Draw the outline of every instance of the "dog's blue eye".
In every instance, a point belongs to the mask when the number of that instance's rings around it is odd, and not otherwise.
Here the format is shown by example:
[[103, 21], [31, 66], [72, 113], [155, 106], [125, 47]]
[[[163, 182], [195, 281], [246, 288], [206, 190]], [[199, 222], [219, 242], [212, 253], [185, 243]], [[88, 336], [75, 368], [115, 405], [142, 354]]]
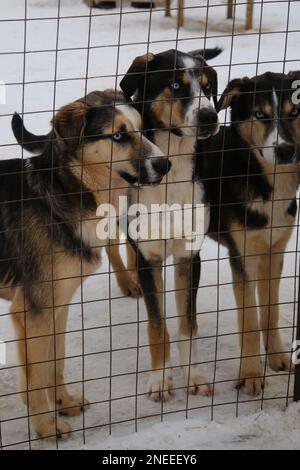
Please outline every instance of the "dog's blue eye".
[[291, 117], [295, 117], [299, 116], [300, 112], [300, 108], [295, 108], [291, 111], [290, 116]]
[[123, 136], [121, 133], [116, 133], [112, 135], [112, 139], [117, 142], [120, 142], [122, 140]]
[[267, 116], [264, 112], [260, 111], [256, 111], [255, 113], [255, 117], [259, 120], [266, 119], [267, 117]]
[[174, 89], [172, 90], [179, 90], [180, 88], [180, 84], [177, 82], [175, 82], [170, 86]]

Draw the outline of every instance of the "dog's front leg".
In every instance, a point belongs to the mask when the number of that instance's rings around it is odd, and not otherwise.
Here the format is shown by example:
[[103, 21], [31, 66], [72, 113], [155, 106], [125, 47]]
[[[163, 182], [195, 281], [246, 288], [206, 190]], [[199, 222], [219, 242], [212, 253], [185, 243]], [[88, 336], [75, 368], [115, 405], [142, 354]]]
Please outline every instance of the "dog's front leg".
[[116, 276], [117, 282], [121, 290], [125, 296], [136, 298], [140, 296], [140, 291], [137, 280], [136, 275], [136, 257], [133, 249], [127, 241], [126, 245], [128, 262], [127, 260], [127, 270], [124, 264], [119, 251], [120, 246], [118, 245], [119, 240], [113, 240], [110, 244], [106, 246], [106, 250], [108, 257], [114, 272]]
[[169, 336], [166, 325], [164, 307], [164, 289], [162, 275], [162, 257], [150, 255], [148, 260], [138, 248], [137, 252], [138, 272], [139, 280], [146, 306], [148, 315], [148, 331], [152, 370], [148, 386], [148, 392], [150, 397], [156, 401], [166, 401], [172, 396], [172, 382], [170, 364], [170, 347]]
[[[50, 350], [53, 354], [53, 365], [51, 368], [49, 375], [49, 381], [48, 396], [51, 404], [58, 410], [61, 415], [72, 416], [80, 414], [83, 410], [83, 408], [88, 406], [89, 402], [80, 394], [74, 395], [70, 395], [67, 390], [64, 377], [65, 353], [65, 346], [67, 330], [68, 306], [64, 306], [56, 309], [55, 316], [55, 339], [53, 336], [50, 347]], [[55, 340], [55, 348], [54, 345], [54, 338]]]
[[272, 253], [262, 257], [259, 267], [259, 274], [258, 289], [260, 308], [260, 319], [265, 349], [267, 353], [268, 363], [271, 368], [276, 371], [289, 370], [293, 369], [291, 362], [291, 354], [287, 353], [281, 339], [279, 325], [279, 288], [283, 265], [283, 259], [286, 246], [290, 233], [283, 239], [271, 247]]
[[23, 398], [28, 410], [30, 427], [31, 431], [35, 430], [42, 437], [60, 436], [71, 431], [70, 425], [64, 421], [56, 417], [55, 412], [51, 411], [49, 405], [47, 391], [50, 370], [53, 366], [51, 347], [54, 332], [53, 317], [51, 314], [51, 309], [43, 309], [34, 312], [24, 307], [24, 294], [22, 289], [17, 289], [11, 308], [12, 317], [17, 335], [18, 340], [17, 343], [21, 366], [22, 382], [25, 386], [23, 390]]
[[200, 278], [200, 255], [197, 253], [190, 256], [174, 256], [174, 260], [175, 268], [174, 272], [175, 276], [175, 284], [176, 298], [179, 326], [178, 346], [180, 358], [180, 363], [184, 369], [185, 379], [189, 393], [203, 395], [207, 396], [211, 394], [211, 388], [201, 376], [198, 369], [197, 363], [199, 362], [197, 346], [197, 333], [196, 302], [197, 294]]
[[245, 257], [245, 272], [239, 272], [236, 268], [235, 263], [231, 261], [233, 284], [233, 288], [238, 310], [238, 323], [240, 336], [241, 360], [237, 385], [239, 387], [244, 386], [246, 392], [251, 395], [255, 396], [259, 395], [264, 383], [263, 370], [260, 355], [260, 334], [256, 302], [257, 268], [258, 270], [259, 257], [249, 255]]

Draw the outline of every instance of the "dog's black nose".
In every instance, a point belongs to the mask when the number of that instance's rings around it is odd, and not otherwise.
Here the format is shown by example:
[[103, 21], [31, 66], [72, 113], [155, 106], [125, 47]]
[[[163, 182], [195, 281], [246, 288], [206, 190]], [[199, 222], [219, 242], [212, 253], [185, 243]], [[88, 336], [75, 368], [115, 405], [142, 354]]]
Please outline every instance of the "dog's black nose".
[[198, 114], [199, 130], [199, 137], [204, 137], [213, 134], [217, 131], [218, 125], [218, 116], [216, 112], [213, 108], [204, 108], [199, 110]]
[[163, 176], [167, 174], [169, 171], [171, 167], [171, 162], [166, 158], [158, 158], [153, 160], [152, 164], [155, 171], [159, 176]]
[[294, 161], [296, 155], [296, 151], [295, 146], [287, 144], [281, 144], [276, 147], [276, 159], [278, 163], [282, 164], [286, 164], [291, 162]]

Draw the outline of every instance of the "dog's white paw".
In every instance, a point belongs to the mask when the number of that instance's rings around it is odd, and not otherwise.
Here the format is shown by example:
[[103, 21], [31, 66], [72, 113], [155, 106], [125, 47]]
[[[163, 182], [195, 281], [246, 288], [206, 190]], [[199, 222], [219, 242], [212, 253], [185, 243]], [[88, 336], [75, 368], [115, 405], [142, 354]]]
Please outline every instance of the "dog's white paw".
[[38, 435], [43, 438], [51, 437], [64, 438], [68, 436], [72, 429], [69, 423], [59, 418], [55, 419], [55, 417], [51, 416], [46, 416], [40, 417], [38, 416], [31, 419], [34, 428]]
[[198, 370], [191, 370], [190, 376], [188, 378], [187, 376], [188, 384], [188, 392], [193, 395], [210, 396], [212, 395], [212, 389], [211, 387], [206, 381], [197, 371]]
[[265, 381], [264, 372], [261, 363], [260, 358], [243, 358], [242, 360], [241, 367], [239, 372], [239, 376], [236, 382], [236, 388], [243, 388], [246, 393], [254, 397], [258, 396], [261, 392], [264, 387], [264, 379]]
[[82, 395], [67, 395], [62, 398], [57, 400], [57, 406], [60, 414], [62, 415], [71, 416], [75, 416], [79, 414], [85, 409], [89, 408], [89, 404], [88, 400], [84, 399], [83, 399]]
[[168, 370], [161, 370], [157, 371], [153, 371], [149, 380], [147, 389], [149, 398], [156, 402], [161, 401], [165, 402], [170, 400], [174, 394], [173, 387], [173, 383], [172, 378]]
[[118, 272], [120, 273], [116, 273], [118, 284], [123, 294], [128, 297], [137, 298], [141, 296], [141, 290], [138, 281], [137, 277], [136, 272]]
[[290, 354], [284, 353], [275, 353], [268, 355], [268, 363], [271, 369], [277, 372], [283, 371], [287, 371], [294, 372], [295, 368], [291, 361], [291, 357]]

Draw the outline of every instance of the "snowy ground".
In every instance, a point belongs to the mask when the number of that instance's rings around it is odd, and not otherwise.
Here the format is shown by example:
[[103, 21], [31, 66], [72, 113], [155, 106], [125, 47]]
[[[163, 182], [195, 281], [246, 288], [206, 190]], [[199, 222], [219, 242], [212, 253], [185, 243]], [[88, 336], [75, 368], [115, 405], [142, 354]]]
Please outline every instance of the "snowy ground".
[[[84, 377], [84, 393], [92, 404], [82, 417], [72, 418], [74, 433], [68, 441], [58, 443], [59, 448], [150, 448], [273, 448], [280, 447], [299, 448], [300, 424], [299, 407], [295, 405], [282, 412], [293, 393], [293, 381], [283, 374], [274, 375], [267, 367], [268, 380], [263, 396], [255, 400], [234, 389], [233, 384], [238, 362], [238, 340], [231, 280], [226, 252], [207, 239], [202, 250], [203, 266], [198, 302], [200, 331], [199, 343], [203, 372], [209, 381], [216, 380], [213, 398], [186, 397], [181, 370], [178, 366], [176, 344], [172, 345], [175, 385], [180, 388], [171, 402], [162, 406], [151, 402], [145, 397], [149, 359], [146, 331], [144, 302], [122, 298], [112, 275], [109, 284], [108, 265], [106, 259], [97, 275], [89, 279], [84, 286], [82, 300], [78, 292], [70, 309], [67, 340], [66, 380], [75, 384], [69, 387], [79, 391]], [[53, 110], [91, 90], [114, 86], [116, 72], [122, 76], [134, 57], [149, 50], [155, 52], [174, 47], [187, 51], [200, 47], [223, 46], [225, 52], [212, 63], [218, 67], [220, 93], [230, 78], [259, 73], [267, 70], [278, 71], [299, 69], [300, 7], [297, 1], [262, 1], [255, 4], [255, 29], [247, 34], [243, 30], [245, 5], [237, 5], [235, 35], [232, 40], [232, 22], [226, 19], [226, 0], [211, 0], [208, 12], [204, 1], [185, 1], [188, 6], [202, 6], [186, 11], [186, 27], [177, 35], [174, 18], [165, 18], [162, 10], [153, 11], [149, 30], [149, 12], [137, 12], [124, 5], [122, 20], [117, 9], [110, 15], [94, 11], [89, 39], [89, 9], [79, 0], [61, 0], [58, 42], [57, 27], [58, 0], [27, 0], [26, 55], [24, 62], [24, 0], [11, 0], [0, 8], [0, 79], [7, 83], [7, 104], [0, 107], [0, 143], [2, 157], [21, 156], [20, 149], [16, 146], [10, 128], [10, 117], [15, 110], [26, 112], [26, 125], [37, 132], [46, 132]], [[12, 325], [8, 315], [9, 304], [0, 301], [0, 338], [8, 342], [9, 368], [0, 368], [0, 408], [2, 445], [7, 446], [28, 440], [26, 413], [18, 395], [17, 364]], [[296, 229], [287, 251], [281, 288], [281, 323], [287, 351], [291, 346], [295, 307], [295, 285], [297, 234]], [[175, 317], [174, 296], [170, 291], [167, 295], [167, 316]], [[56, 448], [55, 441], [44, 442], [32, 442], [32, 448]], [[168, 290], [173, 290], [172, 271], [171, 266], [165, 270]], [[176, 318], [169, 318], [169, 324], [172, 340], [176, 340]], [[116, 46], [121, 22], [120, 47]], [[19, 444], [13, 448], [27, 448], [28, 444]], [[205, 21], [208, 14], [208, 27], [206, 32]], [[82, 335], [82, 314], [85, 331]], [[218, 334], [218, 346], [216, 351], [216, 334]], [[87, 55], [88, 40], [91, 47]], [[57, 43], [59, 52], [55, 53]], [[84, 364], [81, 357], [84, 352]]]

